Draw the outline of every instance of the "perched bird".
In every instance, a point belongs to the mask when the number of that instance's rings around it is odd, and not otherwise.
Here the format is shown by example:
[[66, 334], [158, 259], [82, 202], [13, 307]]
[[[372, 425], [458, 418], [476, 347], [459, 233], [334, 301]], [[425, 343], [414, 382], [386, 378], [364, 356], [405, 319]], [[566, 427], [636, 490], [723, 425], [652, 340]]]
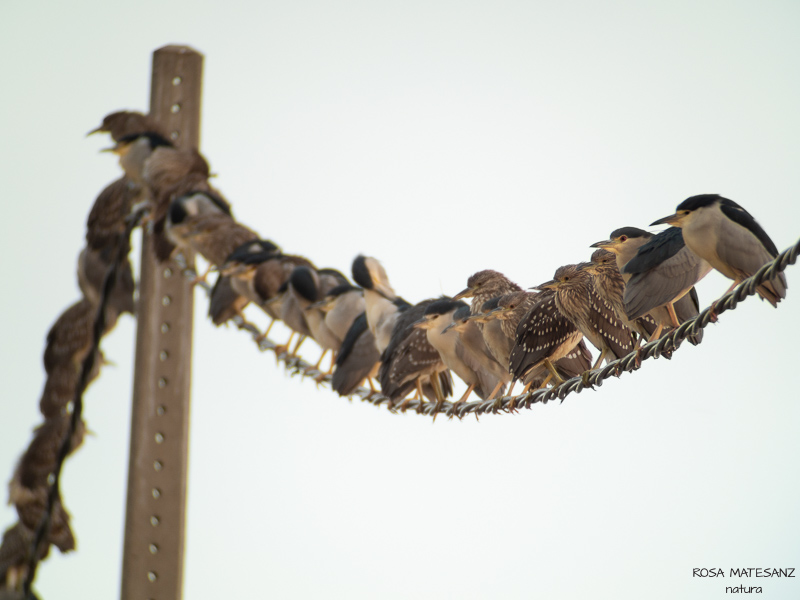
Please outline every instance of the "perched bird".
[[[552, 289], [545, 289], [538, 295], [535, 303], [517, 324], [515, 343], [509, 358], [509, 368], [513, 376], [514, 381], [521, 380], [532, 383], [541, 379], [543, 370], [547, 370], [548, 374], [539, 386], [545, 385], [551, 378], [557, 383], [562, 383], [564, 377], [576, 376], [574, 365], [585, 371], [591, 367], [591, 355], [583, 342], [583, 335], [576, 325], [560, 311], [556, 302], [556, 292]], [[556, 368], [555, 364], [566, 359], [571, 371], [567, 373]]]
[[[734, 281], [729, 291], [754, 274], [765, 264], [770, 262], [779, 254], [776, 246], [764, 230], [746, 210], [735, 202], [716, 194], [705, 194], [688, 198], [678, 205], [675, 214], [655, 221], [651, 225], [667, 223], [681, 228], [686, 245], [719, 272]], [[774, 306], [785, 297], [787, 286], [785, 276], [782, 272], [757, 287], [758, 294]]]
[[386, 273], [383, 267], [375, 258], [358, 255], [352, 265], [352, 274], [354, 282], [364, 289], [364, 295], [368, 326], [372, 332], [379, 352], [383, 353], [389, 345], [393, 334], [394, 327], [399, 315], [399, 311], [411, 306], [408, 302], [397, 296], [390, 284]]
[[231, 278], [220, 274], [217, 279], [211, 291], [209, 302], [208, 316], [216, 326], [218, 326], [237, 316], [244, 318], [243, 310], [251, 300], [241, 295], [233, 288]]
[[381, 356], [377, 348], [374, 336], [368, 326], [366, 312], [362, 312], [353, 322], [342, 342], [339, 353], [337, 355], [331, 382], [332, 388], [342, 396], [350, 395], [366, 379], [372, 392], [376, 392], [371, 379], [377, 376]]
[[[302, 311], [313, 339], [324, 349], [314, 369], [319, 369], [323, 358], [328, 351], [337, 352], [344, 336], [340, 336], [329, 327], [326, 321], [324, 312], [316, 305], [331, 290], [341, 285], [345, 285], [349, 283], [341, 273], [334, 269], [321, 269], [317, 270], [306, 266], [297, 266], [289, 277], [289, 292]], [[331, 371], [333, 367], [333, 361], [331, 361]]]
[[116, 247], [119, 241], [119, 236], [126, 232], [126, 219], [131, 212], [133, 206], [142, 199], [142, 188], [124, 175], [104, 188], [97, 197], [91, 209], [87, 219], [86, 238], [88, 247], [95, 250], [103, 250], [109, 247]]
[[263, 300], [254, 289], [252, 275], [255, 271], [256, 265], [249, 269], [249, 277], [245, 275], [235, 278], [230, 274], [235, 271], [241, 274], [248, 270], [241, 261], [246, 260], [257, 254], [261, 254], [264, 260], [280, 255], [280, 250], [273, 242], [266, 240], [256, 240], [247, 242], [232, 252], [228, 257], [223, 265], [219, 267], [220, 274], [212, 290], [209, 305], [209, 316], [215, 325], [220, 325], [237, 315], [244, 320], [243, 310], [251, 301], [260, 305]]
[[414, 326], [425, 331], [429, 342], [438, 352], [445, 366], [452, 371], [468, 385], [467, 390], [455, 404], [465, 402], [473, 390], [481, 399], [488, 399], [492, 393], [503, 387], [504, 379], [508, 379], [507, 371], [489, 354], [482, 336], [474, 323], [462, 328], [448, 328], [454, 321], [456, 313], [469, 315], [469, 307], [465, 302], [443, 297], [428, 304], [422, 318]]
[[466, 288], [454, 296], [453, 299], [457, 300], [470, 297], [473, 299], [470, 309], [472, 314], [477, 314], [481, 311], [483, 304], [493, 298], [498, 297], [513, 292], [522, 291], [522, 288], [510, 280], [501, 273], [491, 270], [483, 270], [476, 273], [469, 277]]
[[[91, 349], [93, 340], [93, 330], [97, 312], [96, 306], [84, 298], [71, 306], [61, 314], [48, 332], [43, 359], [45, 370], [49, 376], [58, 365], [67, 365], [79, 373], [83, 362]], [[99, 352], [95, 360], [95, 369], [99, 368], [100, 357]]]
[[[106, 277], [113, 260], [108, 250], [95, 250], [88, 247], [83, 249], [79, 256], [77, 273], [78, 283], [84, 297], [95, 306], [99, 305]], [[127, 256], [117, 270], [115, 280], [110, 294], [106, 299], [106, 326], [112, 325], [120, 314], [125, 312], [135, 314], [134, 298], [133, 296], [135, 288], [131, 264]]]
[[539, 290], [551, 289], [555, 291], [554, 301], [557, 308], [566, 318], [570, 320], [587, 339], [601, 351], [600, 355], [593, 368], [597, 368], [609, 354], [619, 359], [634, 349], [635, 343], [632, 331], [621, 322], [612, 309], [601, 300], [594, 290], [590, 274], [573, 264], [563, 266], [556, 270], [554, 279], [538, 286]]
[[323, 311], [326, 325], [340, 340], [344, 339], [356, 318], [365, 311], [366, 305], [364, 298], [364, 289], [345, 282], [327, 291], [324, 298], [313, 306]]
[[[305, 266], [314, 269], [314, 264], [305, 257], [283, 254], [276, 245], [267, 240], [254, 240], [243, 244], [230, 255], [220, 269], [221, 274], [231, 278], [231, 284], [234, 290], [252, 301], [266, 312], [272, 319], [262, 337], [267, 337], [275, 320], [281, 320], [283, 309], [283, 302], [287, 297], [286, 292], [290, 275], [297, 266]], [[286, 344], [279, 347], [289, 347], [293, 335]]]
[[[692, 279], [697, 281], [708, 272], [706, 263], [685, 246], [681, 237], [675, 235], [681, 231], [674, 228], [661, 233], [656, 236], [641, 229], [625, 226], [612, 232], [610, 239], [595, 243], [591, 247], [602, 248], [613, 252], [625, 285], [623, 300], [626, 315], [630, 320], [648, 314], [658, 326], [648, 339], [657, 339], [665, 328], [672, 328], [699, 314], [699, 300], [693, 286], [685, 293], [686, 282]], [[702, 332], [690, 337], [689, 342], [696, 344], [702, 340]]]
[[591, 274], [594, 290], [604, 303], [612, 308], [617, 316], [626, 326], [635, 331], [644, 339], [649, 339], [658, 327], [654, 320], [646, 315], [635, 319], [629, 319], [626, 313], [623, 299], [625, 288], [625, 284], [616, 262], [616, 255], [612, 252], [602, 249], [598, 249], [591, 256], [591, 262], [582, 264], [581, 268]]
[[[471, 297], [470, 311], [473, 316], [484, 314], [495, 308], [500, 297], [511, 293], [523, 291], [522, 288], [502, 274], [493, 270], [483, 270], [473, 274], [468, 279], [466, 288], [452, 298], [457, 299]], [[486, 345], [496, 360], [508, 370], [508, 358], [513, 342], [513, 334], [510, 327], [502, 321], [492, 318], [479, 317], [475, 320], [484, 338]], [[505, 383], [511, 382], [510, 377]]]
[[209, 270], [200, 279], [205, 279], [212, 265], [222, 266], [232, 252], [246, 242], [258, 239], [258, 235], [248, 228], [234, 221], [230, 214], [226, 213], [213, 194], [203, 193], [196, 193], [179, 197], [172, 201], [166, 223], [166, 231], [170, 241], [183, 250], [190, 249], [202, 255], [209, 263]]
[[[420, 401], [424, 396], [440, 405], [446, 397], [452, 395], [452, 378], [436, 349], [429, 343], [425, 332], [414, 327], [415, 322], [421, 319], [427, 306], [434, 300], [425, 300], [415, 305], [399, 310], [389, 343], [381, 356], [381, 365], [379, 369], [379, 379], [383, 394], [394, 402], [406, 397], [415, 388]], [[405, 408], [405, 401], [401, 407]], [[367, 317], [369, 321], [369, 311]]]

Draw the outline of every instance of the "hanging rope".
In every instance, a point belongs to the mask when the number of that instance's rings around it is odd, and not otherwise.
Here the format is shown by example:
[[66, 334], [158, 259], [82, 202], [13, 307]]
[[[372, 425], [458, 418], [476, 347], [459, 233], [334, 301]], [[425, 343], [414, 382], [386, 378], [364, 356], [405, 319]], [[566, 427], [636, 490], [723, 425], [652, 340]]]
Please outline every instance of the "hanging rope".
[[[461, 418], [469, 414], [481, 415], [522, 408], [530, 409], [531, 405], [557, 399], [563, 400], [570, 394], [601, 386], [606, 379], [639, 369], [643, 361], [659, 357], [662, 353], [677, 350], [685, 339], [691, 335], [696, 334], [723, 313], [735, 309], [738, 304], [746, 298], [755, 295], [757, 286], [775, 276], [797, 261], [800, 245], [800, 239], [796, 244], [778, 255], [773, 261], [762, 266], [758, 272], [721, 298], [694, 318], [688, 320], [659, 339], [646, 344], [637, 350], [604, 366], [550, 388], [533, 390], [517, 396], [507, 396], [494, 400], [483, 400], [457, 404], [451, 401], [443, 401], [437, 412]], [[331, 375], [319, 371], [312, 364], [297, 356], [290, 356], [287, 351], [283, 351], [277, 357], [293, 375], [312, 378], [319, 383], [330, 383]], [[264, 337], [255, 325], [237, 316], [232, 319], [237, 328], [249, 332], [261, 351], [271, 350], [276, 351], [278, 344]], [[391, 400], [382, 394], [360, 386], [350, 395], [379, 406], [384, 404], [395, 413], [398, 409]], [[436, 417], [437, 408], [435, 403], [415, 399], [404, 401], [403, 413], [411, 409], [417, 413]], [[185, 277], [195, 280], [197, 276], [196, 271], [179, 262], [180, 267]], [[211, 286], [202, 280], [199, 284], [210, 297]]]

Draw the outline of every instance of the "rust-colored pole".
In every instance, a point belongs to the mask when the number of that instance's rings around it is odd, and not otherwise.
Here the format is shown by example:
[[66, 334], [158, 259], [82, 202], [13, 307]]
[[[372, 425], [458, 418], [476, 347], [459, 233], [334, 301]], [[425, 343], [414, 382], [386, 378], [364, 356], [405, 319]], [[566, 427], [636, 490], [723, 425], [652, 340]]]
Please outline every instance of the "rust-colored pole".
[[[159, 264], [155, 259], [151, 236], [144, 231], [142, 246], [127, 499], [121, 593], [122, 600], [177, 600], [182, 597], [187, 483], [193, 306], [193, 287], [172, 264]], [[155, 51], [153, 57], [150, 115], [168, 132], [177, 147], [199, 147], [203, 55], [188, 47], [166, 46]], [[192, 265], [193, 257], [186, 257]]]

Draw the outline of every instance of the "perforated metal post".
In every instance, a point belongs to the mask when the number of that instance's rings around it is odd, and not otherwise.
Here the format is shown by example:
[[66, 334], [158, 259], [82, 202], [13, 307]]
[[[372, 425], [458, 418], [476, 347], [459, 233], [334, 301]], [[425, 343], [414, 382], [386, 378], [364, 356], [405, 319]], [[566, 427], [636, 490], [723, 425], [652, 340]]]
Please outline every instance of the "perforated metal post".
[[[193, 296], [192, 287], [175, 266], [156, 263], [151, 236], [145, 232], [143, 236], [132, 414], [130, 455], [121, 594], [123, 600], [175, 600], [182, 597], [188, 456]], [[155, 51], [153, 57], [150, 113], [180, 148], [199, 147], [200, 112], [203, 56], [189, 47], [166, 46]], [[188, 264], [193, 264], [193, 257], [187, 257]]]

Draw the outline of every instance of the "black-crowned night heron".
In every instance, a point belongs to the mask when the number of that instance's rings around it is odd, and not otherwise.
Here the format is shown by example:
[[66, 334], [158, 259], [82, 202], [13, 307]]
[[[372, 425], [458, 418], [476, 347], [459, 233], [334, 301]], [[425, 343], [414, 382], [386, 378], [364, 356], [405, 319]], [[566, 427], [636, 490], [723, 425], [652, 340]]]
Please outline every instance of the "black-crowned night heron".
[[491, 355], [486, 347], [483, 337], [473, 322], [468, 322], [462, 327], [449, 327], [455, 323], [456, 313], [460, 310], [459, 316], [469, 315], [469, 306], [462, 301], [442, 298], [430, 303], [425, 310], [422, 319], [414, 325], [425, 331], [429, 342], [438, 352], [445, 366], [453, 372], [467, 384], [468, 388], [456, 404], [465, 402], [473, 390], [481, 399], [489, 399], [491, 394], [501, 388], [508, 375]]
[[[623, 227], [612, 232], [609, 240], [594, 243], [592, 247], [602, 248], [613, 252], [625, 285], [623, 300], [626, 316], [630, 319], [648, 314], [658, 326], [649, 339], [657, 339], [665, 328], [672, 328], [696, 316], [700, 310], [696, 290], [692, 287], [685, 293], [686, 282], [692, 279], [697, 281], [708, 272], [708, 264], [685, 246], [679, 229], [674, 228], [656, 235], [635, 227]], [[702, 332], [688, 338], [691, 343], [696, 344], [702, 340]], [[673, 280], [670, 273], [681, 274]]]
[[326, 324], [340, 340], [343, 340], [356, 318], [366, 310], [366, 306], [363, 289], [348, 282], [345, 282], [327, 291], [324, 298], [314, 306], [321, 309], [325, 316]]
[[376, 375], [380, 358], [373, 336], [367, 325], [365, 309], [364, 290], [349, 283], [345, 283], [335, 287], [327, 292], [324, 299], [312, 306], [321, 309], [325, 316], [325, 325], [342, 341], [336, 356], [335, 368], [331, 382], [333, 389], [341, 395], [349, 395], [366, 378], [373, 393], [375, 389], [370, 379]]
[[[565, 378], [569, 378], [583, 373], [591, 367], [591, 354], [583, 342], [580, 335], [576, 337], [577, 343], [569, 344], [574, 340], [569, 340], [562, 346], [557, 344], [553, 345], [553, 353], [546, 356], [546, 360], [538, 357], [534, 364], [529, 362], [522, 366], [518, 364], [525, 350], [516, 348], [519, 344], [530, 345], [535, 335], [542, 335], [541, 343], [548, 343], [552, 341], [547, 338], [553, 323], [549, 320], [548, 301], [552, 305], [554, 293], [551, 289], [541, 293], [516, 292], [500, 297], [495, 308], [488, 314], [503, 322], [505, 332], [511, 337], [512, 344], [507, 359], [507, 368], [513, 376], [513, 381], [522, 380], [525, 385], [524, 392], [534, 386], [541, 387], [545, 385], [554, 377], [557, 384]], [[561, 320], [569, 323], [561, 314]]]
[[632, 351], [635, 347], [633, 332], [622, 323], [611, 307], [606, 305], [595, 292], [591, 275], [578, 265], [564, 265], [555, 271], [554, 279], [536, 287], [540, 290], [552, 289], [555, 291], [554, 302], [559, 311], [576, 326], [581, 333], [601, 352], [593, 368], [597, 368], [604, 358], [611, 360], [608, 355], [620, 358]]
[[220, 274], [231, 277], [231, 286], [239, 293], [249, 298], [269, 315], [272, 319], [262, 337], [267, 336], [275, 320], [281, 320], [282, 302], [286, 297], [284, 293], [289, 278], [293, 270], [299, 266], [315, 267], [310, 261], [303, 257], [281, 253], [275, 244], [267, 240], [257, 240], [243, 245], [231, 254], [220, 269]]
[[512, 292], [522, 291], [521, 287], [509, 279], [503, 274], [493, 270], [482, 270], [474, 274], [468, 278], [467, 287], [452, 298], [456, 300], [470, 297], [473, 298], [471, 305], [471, 314], [477, 314], [482, 312], [483, 304], [489, 300]]
[[[182, 250], [191, 249], [203, 256], [209, 263], [209, 270], [212, 265], [222, 266], [233, 251], [247, 242], [258, 239], [257, 234], [237, 222], [227, 213], [215, 195], [203, 192], [198, 192], [177, 198], [171, 202], [166, 223], [166, 233], [172, 243]], [[209, 271], [198, 279], [204, 280]]]
[[232, 281], [230, 277], [220, 274], [217, 279], [211, 291], [209, 302], [208, 315], [216, 327], [237, 316], [244, 318], [243, 310], [249, 302], [247, 298], [239, 294], [232, 286]]
[[337, 357], [331, 381], [332, 388], [342, 396], [350, 395], [366, 378], [372, 392], [376, 392], [371, 380], [377, 375], [381, 356], [375, 343], [375, 338], [368, 326], [366, 312], [362, 312], [354, 321], [344, 337]]
[[[48, 332], [43, 358], [43, 362], [48, 378], [63, 369], [62, 378], [71, 380], [81, 373], [84, 360], [92, 348], [94, 325], [97, 313], [97, 307], [88, 300], [84, 298], [71, 306], [61, 314]], [[93, 369], [88, 375], [87, 381], [93, 380], [98, 374], [103, 360], [102, 352], [97, 350], [94, 358]], [[106, 327], [104, 334], [113, 327], [116, 317], [109, 319], [107, 310]]]
[[[734, 281], [729, 291], [754, 274], [765, 264], [770, 262], [779, 254], [776, 246], [764, 230], [746, 210], [735, 202], [716, 194], [705, 194], [688, 198], [678, 205], [675, 214], [655, 221], [651, 225], [667, 223], [681, 228], [686, 245], [718, 271]], [[787, 284], [784, 273], [780, 273], [758, 286], [756, 292], [774, 306], [786, 295]]]
[[[314, 306], [331, 290], [343, 284], [349, 283], [339, 271], [332, 269], [315, 269], [305, 266], [299, 266], [294, 269], [289, 280], [289, 291], [303, 311], [312, 337], [323, 350], [315, 369], [319, 369], [322, 359], [329, 350], [334, 353], [339, 350], [343, 337], [341, 337], [328, 326], [325, 320], [325, 314], [320, 307]], [[329, 372], [333, 367], [333, 360]]]
[[411, 305], [397, 295], [390, 284], [386, 273], [382, 265], [375, 258], [359, 255], [354, 260], [352, 266], [352, 274], [354, 282], [364, 289], [364, 295], [368, 325], [374, 336], [378, 351], [383, 353], [390, 343], [396, 321], [401, 310]]
[[93, 249], [101, 250], [108, 247], [116, 247], [120, 235], [126, 231], [126, 220], [134, 204], [139, 201], [143, 190], [124, 175], [107, 186], [98, 195], [90, 211], [87, 221], [86, 240], [89, 247]]
[[100, 132], [109, 133], [113, 140], [119, 142], [123, 137], [135, 134], [142, 134], [148, 132], [157, 133], [163, 137], [165, 133], [161, 131], [158, 125], [150, 116], [134, 111], [118, 111], [105, 116], [100, 126], [87, 133], [87, 136]]
[[658, 327], [652, 317], [646, 316], [635, 319], [629, 319], [625, 311], [624, 299], [625, 284], [616, 262], [616, 255], [612, 252], [602, 249], [598, 249], [591, 255], [591, 262], [582, 264], [581, 268], [591, 274], [594, 290], [603, 301], [614, 309], [616, 315], [625, 325], [638, 333], [645, 340], [649, 340]]
[[[99, 305], [106, 275], [112, 263], [109, 251], [97, 250], [88, 247], [83, 249], [79, 256], [77, 273], [79, 286], [85, 298], [89, 300], [95, 307]], [[127, 312], [133, 315], [135, 311], [134, 300], [134, 294], [135, 286], [130, 262], [126, 256], [124, 260], [119, 266], [113, 286], [106, 300], [106, 319], [108, 323], [109, 317], [116, 318], [119, 314]]]
[[[428, 341], [425, 331], [415, 328], [414, 324], [423, 317], [425, 309], [434, 300], [425, 300], [415, 305], [399, 310], [389, 343], [381, 356], [381, 363], [378, 375], [382, 393], [394, 402], [404, 398], [413, 390], [417, 391], [418, 398], [422, 401], [423, 395], [438, 405], [448, 396], [452, 395], [452, 378], [438, 352]], [[405, 401], [400, 408], [407, 406]], [[366, 315], [369, 321], [369, 310]]]

